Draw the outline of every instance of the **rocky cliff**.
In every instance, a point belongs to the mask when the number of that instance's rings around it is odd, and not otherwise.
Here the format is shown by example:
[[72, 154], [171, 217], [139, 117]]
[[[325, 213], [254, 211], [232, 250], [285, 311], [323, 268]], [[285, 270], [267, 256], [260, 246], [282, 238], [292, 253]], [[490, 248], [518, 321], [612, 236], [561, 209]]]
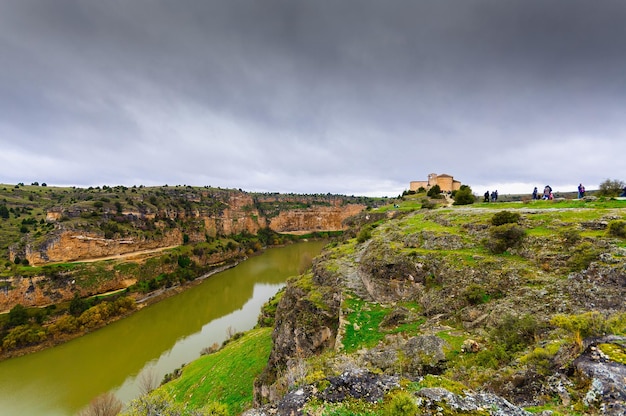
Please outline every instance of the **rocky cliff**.
[[[12, 262], [16, 257], [28, 260], [32, 266], [55, 262], [74, 261], [112, 256], [182, 244], [184, 239], [191, 242], [200, 242], [211, 238], [245, 234], [256, 234], [262, 229], [268, 228], [275, 232], [300, 234], [313, 232], [342, 230], [346, 228], [344, 220], [364, 210], [367, 206], [358, 198], [322, 195], [318, 196], [304, 195], [252, 194], [241, 191], [184, 187], [170, 188], [163, 187], [154, 189], [148, 188], [129, 194], [126, 189], [118, 190], [109, 187], [106, 192], [90, 190], [76, 191], [68, 203], [58, 204], [45, 208], [45, 223], [50, 227], [43, 227], [36, 233], [25, 233], [19, 243], [9, 246], [9, 257]], [[44, 223], [44, 219], [32, 218], [33, 224]]]
[[530, 410], [544, 414], [622, 415], [626, 410], [626, 392], [623, 381], [626, 365], [626, 254], [620, 234], [611, 233], [611, 221], [625, 227], [623, 210], [526, 210], [521, 206], [505, 225], [495, 220], [496, 210], [456, 209], [418, 212], [361, 227], [371, 229], [371, 237], [345, 240], [318, 257], [311, 272], [289, 282], [277, 308], [273, 338], [274, 345], [267, 368], [254, 384], [257, 407], [246, 415], [316, 414], [323, 408], [349, 413], [363, 408], [374, 414], [405, 408], [401, 414], [530, 415]]

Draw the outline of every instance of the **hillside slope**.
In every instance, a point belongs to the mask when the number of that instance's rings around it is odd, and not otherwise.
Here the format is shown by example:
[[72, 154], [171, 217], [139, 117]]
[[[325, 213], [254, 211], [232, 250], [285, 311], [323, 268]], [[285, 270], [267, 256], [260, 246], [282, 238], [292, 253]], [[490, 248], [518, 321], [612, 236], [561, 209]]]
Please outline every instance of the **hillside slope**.
[[262, 194], [247, 193], [239, 190], [189, 186], [135, 187], [60, 188], [43, 186], [0, 185], [0, 256], [7, 256], [10, 261], [26, 259], [32, 265], [88, 259], [181, 244], [185, 241], [198, 242], [217, 237], [241, 234], [256, 234], [266, 228], [279, 233], [292, 233], [341, 230], [345, 228], [343, 221], [375, 203], [375, 199], [328, 195], [284, 195], [272, 193]]
[[256, 407], [246, 415], [286, 414], [421, 414], [525, 415], [531, 412], [549, 414], [624, 414], [626, 410], [626, 302], [626, 210], [614, 202], [558, 202], [520, 204], [478, 204], [472, 207], [420, 210], [406, 214], [396, 212], [392, 220], [372, 214], [363, 217], [357, 237], [333, 244], [315, 263], [311, 272], [289, 282], [277, 307], [274, 345], [267, 367], [255, 383]]

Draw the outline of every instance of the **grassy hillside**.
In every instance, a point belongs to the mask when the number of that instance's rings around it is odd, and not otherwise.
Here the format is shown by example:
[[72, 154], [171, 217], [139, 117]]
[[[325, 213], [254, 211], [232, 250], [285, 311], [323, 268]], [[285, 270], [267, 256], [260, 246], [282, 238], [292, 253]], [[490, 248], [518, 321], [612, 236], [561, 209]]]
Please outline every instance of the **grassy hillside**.
[[[489, 204], [421, 210], [416, 198], [395, 207], [382, 208], [383, 218], [372, 212], [362, 222], [351, 234], [355, 237], [330, 244], [311, 272], [289, 282], [280, 303], [308, 306], [277, 315], [278, 326], [287, 325], [292, 319], [304, 326], [299, 335], [276, 339], [271, 362], [261, 379], [286, 396], [280, 402], [283, 410], [293, 402], [295, 389], [301, 388], [297, 411], [321, 415], [442, 414], [487, 415], [514, 406], [503, 414], [550, 411], [552, 415], [621, 414], [618, 406], [592, 387], [603, 383], [582, 370], [585, 360], [600, 365], [603, 361], [626, 370], [626, 286], [626, 206], [624, 201], [545, 201]], [[294, 357], [290, 343], [298, 342], [301, 347], [308, 345], [302, 334], [319, 337], [318, 320], [309, 313], [337, 314], [335, 342], [321, 353], [301, 349]], [[194, 380], [230, 371], [232, 363], [223, 362], [219, 373], [213, 362], [194, 362]], [[193, 404], [230, 400], [219, 395], [220, 387], [194, 398]], [[328, 301], [339, 284], [342, 302], [336, 312]], [[277, 403], [270, 404], [250, 414], [271, 414]], [[593, 361], [594, 351], [600, 351], [604, 359]], [[376, 382], [363, 385], [363, 373]], [[175, 400], [191, 404], [177, 392]], [[371, 396], [357, 395], [364, 388]]]
[[[271, 328], [266, 327], [249, 331], [244, 335], [240, 334], [217, 352], [204, 356], [185, 366], [183, 370], [174, 380], [145, 396], [134, 401], [126, 414], [145, 414], [148, 408], [156, 403], [161, 403], [163, 409], [168, 409], [173, 414], [190, 414], [195, 411], [205, 414], [239, 414], [252, 406], [254, 379], [262, 370], [266, 364], [271, 348]], [[182, 408], [184, 404], [184, 410], [173, 410]]]

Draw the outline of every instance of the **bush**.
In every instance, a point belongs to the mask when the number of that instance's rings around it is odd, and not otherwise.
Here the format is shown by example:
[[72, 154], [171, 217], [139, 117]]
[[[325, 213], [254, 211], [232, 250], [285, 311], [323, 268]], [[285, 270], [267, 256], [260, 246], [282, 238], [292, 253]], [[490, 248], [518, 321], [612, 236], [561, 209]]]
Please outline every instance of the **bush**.
[[589, 267], [592, 262], [597, 259], [600, 253], [590, 242], [584, 242], [573, 249], [572, 250], [571, 255], [568, 261], [568, 265], [570, 268], [570, 270], [575, 272], [583, 270]]
[[25, 346], [37, 344], [45, 340], [47, 336], [45, 329], [39, 326], [26, 324], [15, 327], [11, 330], [3, 340], [2, 348], [8, 350]]
[[429, 189], [427, 193], [427, 196], [431, 197], [436, 199], [441, 198], [441, 189], [439, 185], [435, 185]]
[[608, 224], [607, 231], [608, 235], [610, 236], [622, 238], [626, 238], [626, 221], [620, 220], [614, 220], [616, 221], [612, 221]]
[[463, 294], [465, 298], [470, 304], [475, 305], [485, 303], [489, 300], [489, 296], [483, 287], [475, 283], [471, 283], [465, 290]]
[[362, 243], [370, 239], [372, 235], [372, 233], [371, 235], [372, 229], [371, 225], [367, 225], [363, 227], [362, 227], [359, 232], [357, 236], [357, 241], [358, 243]]
[[580, 234], [577, 230], [571, 229], [566, 229], [560, 233], [565, 247], [572, 247], [576, 245], [580, 240], [581, 238]]
[[575, 338], [584, 338], [600, 336], [617, 333], [623, 329], [623, 322], [624, 316], [618, 315], [608, 319], [598, 311], [594, 311], [576, 315], [566, 315], [562, 314], [556, 315], [551, 319], [550, 323], [555, 326], [569, 331]]
[[455, 192], [454, 197], [454, 201], [453, 205], [466, 205], [475, 203], [475, 198], [470, 187], [464, 184], [459, 190]]
[[60, 333], [64, 333], [69, 334], [76, 332], [79, 328], [78, 327], [78, 321], [74, 316], [70, 315], [65, 315], [57, 320], [57, 321], [50, 326], [49, 331], [54, 334]]
[[621, 194], [623, 190], [626, 185], [624, 182], [617, 180], [613, 180], [607, 179], [599, 185], [598, 196], [609, 197], [615, 197]]
[[524, 229], [515, 224], [508, 223], [490, 228], [490, 238], [485, 243], [486, 247], [494, 254], [502, 254], [510, 248], [518, 246], [523, 240], [526, 233]]
[[527, 314], [521, 317], [514, 316], [509, 314], [504, 317], [497, 327], [491, 331], [491, 336], [494, 341], [505, 349], [507, 352], [514, 353], [522, 350], [534, 342], [539, 328], [538, 323], [532, 315]]
[[402, 390], [389, 394], [390, 400], [385, 406], [384, 411], [385, 416], [412, 416], [417, 415], [419, 410], [414, 397], [408, 392]]
[[29, 318], [27, 309], [21, 304], [16, 304], [9, 312], [8, 317], [8, 321], [7, 323], [9, 327], [14, 327], [28, 323]]
[[70, 314], [76, 317], [78, 317], [92, 305], [86, 300], [81, 298], [76, 294], [70, 303], [69, 310]]
[[508, 224], [519, 224], [520, 218], [520, 214], [516, 212], [505, 211], [501, 211], [495, 214], [494, 214], [491, 220], [492, 225], [497, 226]]
[[436, 208], [437, 204], [427, 198], [423, 198], [420, 200], [421, 208], [426, 209], [432, 209]]
[[114, 416], [119, 414], [123, 407], [123, 403], [116, 398], [114, 394], [108, 392], [98, 396], [92, 400], [87, 408], [78, 413], [78, 416]]

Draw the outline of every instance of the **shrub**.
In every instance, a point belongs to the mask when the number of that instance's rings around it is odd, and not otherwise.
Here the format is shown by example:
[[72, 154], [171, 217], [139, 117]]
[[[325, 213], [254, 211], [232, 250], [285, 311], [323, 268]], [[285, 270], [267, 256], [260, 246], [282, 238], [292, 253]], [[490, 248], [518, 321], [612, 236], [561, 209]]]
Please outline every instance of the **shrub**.
[[609, 319], [597, 311], [592, 311], [577, 315], [566, 315], [562, 314], [556, 315], [551, 319], [550, 323], [555, 326], [569, 331], [575, 338], [585, 338], [609, 334], [618, 333], [623, 329], [624, 323], [623, 321], [626, 315], [618, 315]]
[[528, 314], [520, 317], [508, 314], [502, 320], [491, 332], [492, 339], [510, 353], [514, 353], [522, 350], [535, 341], [535, 337], [539, 329], [539, 325], [533, 316]]
[[123, 403], [116, 398], [114, 394], [108, 392], [96, 397], [96, 398], [91, 401], [87, 408], [78, 413], [78, 416], [114, 416], [119, 414], [123, 407]]
[[523, 240], [526, 233], [524, 229], [515, 224], [508, 223], [490, 228], [490, 238], [486, 240], [485, 245], [492, 253], [497, 254], [503, 253], [510, 248], [518, 246]]
[[26, 324], [15, 327], [11, 330], [4, 339], [3, 342], [2, 347], [7, 350], [39, 343], [46, 339], [46, 331], [42, 327], [33, 325]]
[[423, 198], [420, 200], [421, 208], [426, 209], [432, 209], [436, 208], [437, 204], [427, 198]]
[[506, 350], [502, 345], [495, 345], [488, 349], [484, 349], [480, 351], [476, 354], [476, 363], [482, 367], [491, 368], [495, 369], [500, 367], [502, 363], [508, 362], [511, 358], [510, 354]]
[[390, 394], [389, 396], [390, 400], [384, 407], [384, 414], [387, 416], [412, 416], [417, 415], [419, 410], [413, 395], [405, 391], [401, 390]]
[[519, 224], [520, 214], [516, 212], [505, 211], [501, 211], [495, 214], [494, 214], [491, 220], [492, 225], [497, 226], [508, 224]]
[[429, 189], [427, 193], [427, 196], [437, 199], [437, 198], [441, 198], [441, 189], [439, 185], [435, 185]]
[[86, 300], [81, 298], [77, 295], [76, 294], [70, 303], [69, 310], [70, 314], [76, 317], [80, 316], [80, 315], [90, 307], [90, 303]]
[[56, 322], [51, 325], [49, 329], [51, 333], [66, 333], [68, 334], [76, 332], [78, 329], [78, 321], [74, 316], [70, 315], [65, 315], [57, 320]]
[[584, 242], [573, 249], [572, 250], [571, 255], [568, 261], [568, 265], [571, 271], [580, 271], [588, 268], [591, 263], [598, 258], [599, 252], [590, 242]]
[[472, 283], [465, 289], [464, 294], [465, 299], [471, 304], [474, 305], [485, 303], [489, 300], [489, 296], [486, 292], [484, 288], [478, 284]]
[[625, 186], [626, 186], [624, 182], [617, 180], [613, 180], [607, 179], [599, 185], [598, 196], [609, 197], [615, 197], [621, 194]]
[[189, 256], [183, 255], [179, 255], [177, 261], [178, 265], [182, 268], [186, 268], [190, 266], [192, 262]]
[[362, 243], [370, 239], [372, 236], [371, 231], [372, 233], [372, 227], [371, 225], [367, 225], [363, 227], [362, 227], [359, 232], [357, 236], [357, 241], [358, 243]]
[[608, 235], [610, 236], [622, 238], [626, 238], [626, 221], [620, 220], [614, 220], [616, 221], [612, 221], [608, 224], [607, 231]]
[[454, 193], [454, 197], [455, 201], [454, 201], [453, 205], [466, 205], [475, 203], [475, 198], [470, 187], [466, 185], [462, 185], [460, 189]]
[[7, 321], [9, 327], [13, 327], [26, 324], [28, 322], [29, 318], [27, 309], [21, 304], [17, 304], [9, 311], [8, 318], [8, 323]]
[[572, 247], [576, 245], [580, 240], [581, 238], [580, 234], [577, 230], [571, 229], [566, 229], [560, 233], [563, 240], [564, 245], [567, 247]]

